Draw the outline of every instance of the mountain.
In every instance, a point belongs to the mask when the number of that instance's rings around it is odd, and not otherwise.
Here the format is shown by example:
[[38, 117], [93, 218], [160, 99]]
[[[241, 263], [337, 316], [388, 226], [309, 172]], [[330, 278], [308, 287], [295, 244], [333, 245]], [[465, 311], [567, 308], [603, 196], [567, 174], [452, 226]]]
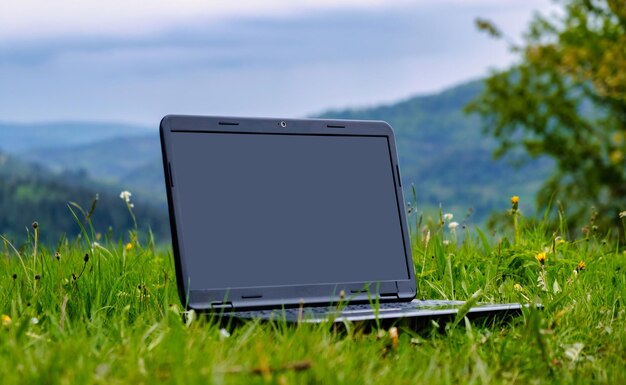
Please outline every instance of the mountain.
[[[71, 122], [39, 123], [28, 124], [0, 122], [0, 151], [13, 154], [40, 148], [53, 147], [60, 148], [96, 142], [102, 140], [115, 137], [140, 135], [152, 132], [156, 132], [156, 128], [149, 128], [135, 125], [115, 123]], [[46, 161], [34, 159], [41, 162]]]
[[460, 216], [472, 208], [475, 221], [481, 222], [488, 217], [493, 210], [503, 210], [508, 207], [510, 195], [522, 196], [522, 208], [532, 209], [537, 190], [553, 168], [552, 162], [547, 159], [530, 160], [522, 167], [513, 167], [511, 163], [519, 163], [519, 157], [494, 161], [492, 154], [497, 144], [492, 138], [483, 135], [478, 117], [466, 115], [463, 111], [464, 106], [482, 91], [482, 81], [474, 81], [429, 96], [417, 96], [398, 103], [370, 108], [329, 111], [316, 116], [330, 118], [384, 120], [391, 124], [395, 131], [406, 201], [413, 200], [409, 184], [414, 184], [417, 192], [418, 205], [432, 207], [441, 204], [444, 209]]
[[[25, 239], [26, 229], [32, 232], [31, 225], [34, 221], [38, 221], [42, 241], [49, 243], [57, 242], [63, 234], [74, 236], [81, 232], [67, 205], [71, 201], [76, 202], [86, 210], [90, 208], [95, 196], [99, 197], [92, 219], [94, 228], [101, 233], [111, 235], [115, 240], [119, 237], [128, 238], [126, 234], [134, 225], [125, 203], [119, 198], [119, 190], [114, 192], [99, 183], [89, 179], [85, 173], [73, 173], [71, 177], [65, 174], [55, 174], [41, 166], [29, 164], [6, 154], [0, 153], [0, 233], [21, 244]], [[140, 230], [144, 233], [150, 228], [161, 242], [169, 238], [169, 223], [166, 211], [159, 207], [155, 207], [148, 204], [136, 204], [133, 211], [137, 219]], [[66, 183], [69, 179], [74, 183]]]
[[[522, 209], [532, 214], [534, 197], [539, 187], [553, 169], [553, 164], [547, 159], [532, 159], [522, 167], [515, 168], [509, 163], [519, 161], [519, 157], [494, 161], [492, 155], [497, 143], [492, 139], [483, 135], [479, 118], [463, 114], [463, 107], [482, 90], [482, 81], [473, 81], [432, 95], [418, 96], [397, 103], [370, 108], [327, 111], [314, 116], [329, 118], [386, 120], [395, 130], [406, 201], [412, 201], [411, 183], [416, 187], [417, 203], [421, 209], [432, 210], [441, 204], [446, 212], [452, 212], [461, 219], [471, 208], [474, 222], [482, 222], [494, 211], [508, 209], [510, 195], [520, 195]], [[19, 153], [22, 159], [41, 164], [59, 173], [69, 170], [75, 173], [66, 175], [86, 174], [89, 178], [101, 181], [115, 189], [121, 188], [136, 192], [137, 196], [164, 207], [165, 198], [159, 140], [157, 130], [145, 131], [136, 127], [132, 130], [124, 126], [108, 128], [102, 127], [88, 134], [80, 134], [67, 140], [62, 134], [55, 143], [47, 132], [46, 146], [33, 146]], [[5, 132], [0, 131], [0, 144], [5, 142]]]
[[147, 134], [138, 134], [134, 136], [115, 137], [84, 144], [34, 149], [19, 154], [24, 159], [40, 159], [51, 171], [60, 172], [67, 170], [79, 171], [83, 170], [95, 179], [120, 188], [131, 191], [143, 199], [165, 206], [166, 201], [163, 172], [161, 162], [160, 141], [157, 129]]

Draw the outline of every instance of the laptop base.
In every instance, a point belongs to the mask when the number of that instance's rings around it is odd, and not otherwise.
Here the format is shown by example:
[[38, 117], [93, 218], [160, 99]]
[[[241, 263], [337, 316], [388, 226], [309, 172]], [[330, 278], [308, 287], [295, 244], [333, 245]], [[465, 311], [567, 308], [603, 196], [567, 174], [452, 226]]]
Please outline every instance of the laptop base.
[[[263, 321], [270, 321], [292, 323], [329, 323], [340, 324], [351, 323], [382, 327], [403, 326], [416, 330], [421, 329], [429, 325], [437, 325], [441, 327], [456, 318], [457, 314], [465, 305], [465, 301], [429, 300], [414, 300], [410, 302], [396, 303], [381, 303], [377, 308], [373, 308], [370, 304], [348, 305], [342, 307], [328, 306], [233, 312], [223, 315], [239, 321], [255, 319]], [[507, 319], [520, 314], [524, 305], [517, 303], [509, 303], [507, 304], [476, 304], [467, 310], [466, 317], [474, 322], [482, 320], [489, 322]]]

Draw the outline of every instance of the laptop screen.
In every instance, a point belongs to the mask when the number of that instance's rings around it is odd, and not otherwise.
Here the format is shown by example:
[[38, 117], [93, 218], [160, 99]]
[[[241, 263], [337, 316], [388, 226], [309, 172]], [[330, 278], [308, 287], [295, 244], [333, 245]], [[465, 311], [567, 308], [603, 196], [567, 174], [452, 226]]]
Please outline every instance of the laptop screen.
[[178, 223], [181, 245], [191, 290], [297, 285], [404, 280], [410, 277], [405, 252], [400, 212], [403, 203], [397, 200], [391, 154], [387, 136], [368, 136], [307, 134], [179, 132], [172, 133], [172, 177], [180, 215]]

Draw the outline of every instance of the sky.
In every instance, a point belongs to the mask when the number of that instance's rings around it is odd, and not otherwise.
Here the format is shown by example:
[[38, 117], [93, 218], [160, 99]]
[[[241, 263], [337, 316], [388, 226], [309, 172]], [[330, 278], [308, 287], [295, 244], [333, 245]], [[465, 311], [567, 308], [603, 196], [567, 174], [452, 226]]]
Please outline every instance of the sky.
[[551, 0], [316, 0], [229, 0], [149, 0], [21, 0], [0, 2], [0, 122], [94, 121], [116, 121], [156, 127], [163, 114], [182, 114], [293, 117], [307, 116], [329, 109], [366, 107], [401, 100], [414, 95], [437, 92], [465, 81], [485, 76], [492, 70], [510, 65], [515, 59], [502, 41], [494, 40], [475, 30], [474, 21], [477, 16], [494, 21], [509, 38], [518, 42], [534, 11], [549, 13], [555, 9]]

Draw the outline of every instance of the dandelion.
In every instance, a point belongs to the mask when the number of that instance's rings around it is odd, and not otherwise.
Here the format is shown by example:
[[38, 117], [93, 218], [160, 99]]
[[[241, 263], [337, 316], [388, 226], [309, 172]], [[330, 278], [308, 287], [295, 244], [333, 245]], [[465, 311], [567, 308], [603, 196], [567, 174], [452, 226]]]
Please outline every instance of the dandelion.
[[585, 270], [586, 266], [584, 261], [581, 261], [577, 264], [576, 271], [579, 272], [583, 270]]
[[455, 230], [459, 225], [459, 223], [457, 222], [451, 222], [448, 224], [448, 228], [451, 230]]
[[544, 265], [546, 260], [546, 252], [542, 252], [544, 251], [540, 252], [535, 255], [535, 259], [542, 265]]
[[5, 326], [5, 327], [10, 325], [12, 321], [11, 317], [3, 314], [0, 318], [1, 318], [2, 325]]
[[[547, 253], [544, 251], [535, 254], [535, 259], [539, 262], [541, 268], [537, 280], [537, 286], [541, 288], [544, 291], [548, 291], [547, 278], [545, 266], [545, 262], [547, 258]], [[557, 292], [558, 287], [555, 280], [555, 286], [554, 291]]]
[[445, 213], [443, 216], [443, 220], [447, 222], [452, 220], [453, 218], [453, 214], [451, 213]]
[[514, 235], [515, 243], [518, 243], [519, 237], [519, 226], [518, 222], [519, 208], [519, 200], [520, 200], [519, 196], [515, 195], [510, 198], [511, 204], [511, 213], [513, 217]]
[[130, 242], [128, 242], [125, 246], [125, 250], [128, 251], [132, 250], [133, 246], [134, 245]]

